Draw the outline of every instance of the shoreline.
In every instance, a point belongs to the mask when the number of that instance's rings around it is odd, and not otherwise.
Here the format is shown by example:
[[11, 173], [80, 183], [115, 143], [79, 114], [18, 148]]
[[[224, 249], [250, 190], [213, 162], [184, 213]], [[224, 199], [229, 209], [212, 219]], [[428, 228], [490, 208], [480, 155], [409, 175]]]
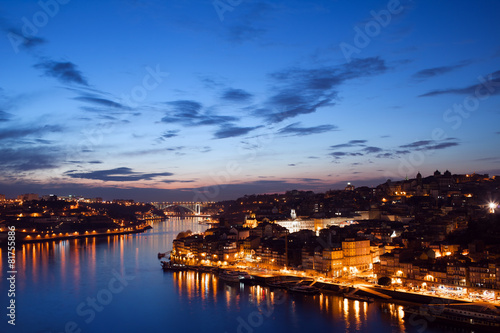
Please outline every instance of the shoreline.
[[[43, 237], [32, 237], [37, 233], [30, 233], [26, 236], [22, 238], [17, 238], [20, 233], [16, 232], [16, 244], [38, 243], [43, 242], [59, 240], [66, 240], [86, 238], [93, 237], [100, 237], [118, 235], [125, 235], [130, 234], [141, 233], [147, 230], [153, 228], [149, 225], [143, 227], [130, 230], [103, 232], [95, 232], [80, 234], [75, 235], [74, 233], [60, 236], [61, 235], [51, 236], [47, 234]], [[7, 232], [0, 232], [0, 244], [4, 244], [7, 240]]]
[[[318, 287], [320, 293], [327, 295], [333, 295], [342, 297], [344, 293], [348, 293], [357, 289], [357, 294], [373, 298], [378, 302], [391, 303], [402, 305], [446, 304], [457, 303], [475, 303], [469, 301], [431, 295], [427, 295], [397, 290], [387, 289], [382, 287], [365, 285], [360, 287], [350, 285], [348, 286], [336, 283], [315, 280], [314, 285]], [[244, 271], [255, 278], [255, 284], [262, 286], [272, 288], [268, 285], [268, 281], [279, 277], [283, 279], [295, 279], [299, 281], [302, 279], [314, 279], [311, 277], [301, 277], [293, 275], [278, 275], [271, 273], [257, 273], [250, 270], [240, 269], [232, 267], [227, 267], [221, 268], [217, 267], [218, 269], [237, 270]], [[184, 269], [188, 271], [203, 272], [199, 269], [206, 266], [186, 266]], [[380, 294], [386, 295], [381, 298]], [[496, 306], [493, 302], [492, 305]], [[217, 274], [213, 272], [211, 274]]]

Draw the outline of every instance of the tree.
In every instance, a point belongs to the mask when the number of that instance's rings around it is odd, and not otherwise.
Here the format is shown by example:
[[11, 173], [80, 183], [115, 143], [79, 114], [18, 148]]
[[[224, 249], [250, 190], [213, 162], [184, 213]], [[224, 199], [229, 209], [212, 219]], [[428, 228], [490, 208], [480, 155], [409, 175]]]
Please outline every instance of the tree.
[[386, 286], [391, 285], [392, 281], [391, 278], [387, 277], [383, 276], [385, 277], [380, 277], [378, 280], [378, 284], [384, 286]]

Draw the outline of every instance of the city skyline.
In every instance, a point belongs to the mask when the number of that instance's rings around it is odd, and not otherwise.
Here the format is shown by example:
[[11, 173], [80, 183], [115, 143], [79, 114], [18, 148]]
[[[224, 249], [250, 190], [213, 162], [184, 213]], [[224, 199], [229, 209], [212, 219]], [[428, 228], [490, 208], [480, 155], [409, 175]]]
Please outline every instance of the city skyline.
[[142, 200], [219, 200], [235, 198], [244, 194], [281, 192], [294, 189], [321, 191], [345, 187], [348, 181], [357, 186], [375, 186], [390, 179], [414, 178], [417, 172], [430, 176], [437, 168], [442, 172], [500, 174], [499, 138], [500, 44], [495, 37], [500, 25], [495, 16], [500, 7], [496, 1], [422, 4], [411, 1], [381, 1], [359, 4], [325, 1], [276, 3], [249, 1], [175, 1], [165, 4], [154, 1], [114, 1], [103, 3], [49, 1], [5, 1], [0, 8], [4, 66], [0, 86], [1, 193], [11, 197], [26, 192], [68, 194]]

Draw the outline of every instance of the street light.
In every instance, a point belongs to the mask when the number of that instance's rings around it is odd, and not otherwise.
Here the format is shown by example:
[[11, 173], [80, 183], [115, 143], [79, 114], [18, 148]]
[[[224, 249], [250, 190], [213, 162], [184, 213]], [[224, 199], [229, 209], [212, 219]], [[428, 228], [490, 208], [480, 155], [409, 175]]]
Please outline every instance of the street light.
[[493, 202], [490, 202], [488, 206], [489, 208], [489, 212], [493, 214], [494, 212], [495, 214], [495, 209], [497, 208], [498, 204]]

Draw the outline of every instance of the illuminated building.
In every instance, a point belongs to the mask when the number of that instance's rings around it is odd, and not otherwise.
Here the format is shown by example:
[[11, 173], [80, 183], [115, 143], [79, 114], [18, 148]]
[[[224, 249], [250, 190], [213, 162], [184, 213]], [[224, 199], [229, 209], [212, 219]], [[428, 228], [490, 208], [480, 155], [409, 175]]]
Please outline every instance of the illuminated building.
[[370, 250], [370, 240], [345, 239], [342, 243], [342, 247], [344, 259], [343, 263], [346, 268], [351, 272], [355, 272], [370, 269], [372, 264], [372, 256]]

